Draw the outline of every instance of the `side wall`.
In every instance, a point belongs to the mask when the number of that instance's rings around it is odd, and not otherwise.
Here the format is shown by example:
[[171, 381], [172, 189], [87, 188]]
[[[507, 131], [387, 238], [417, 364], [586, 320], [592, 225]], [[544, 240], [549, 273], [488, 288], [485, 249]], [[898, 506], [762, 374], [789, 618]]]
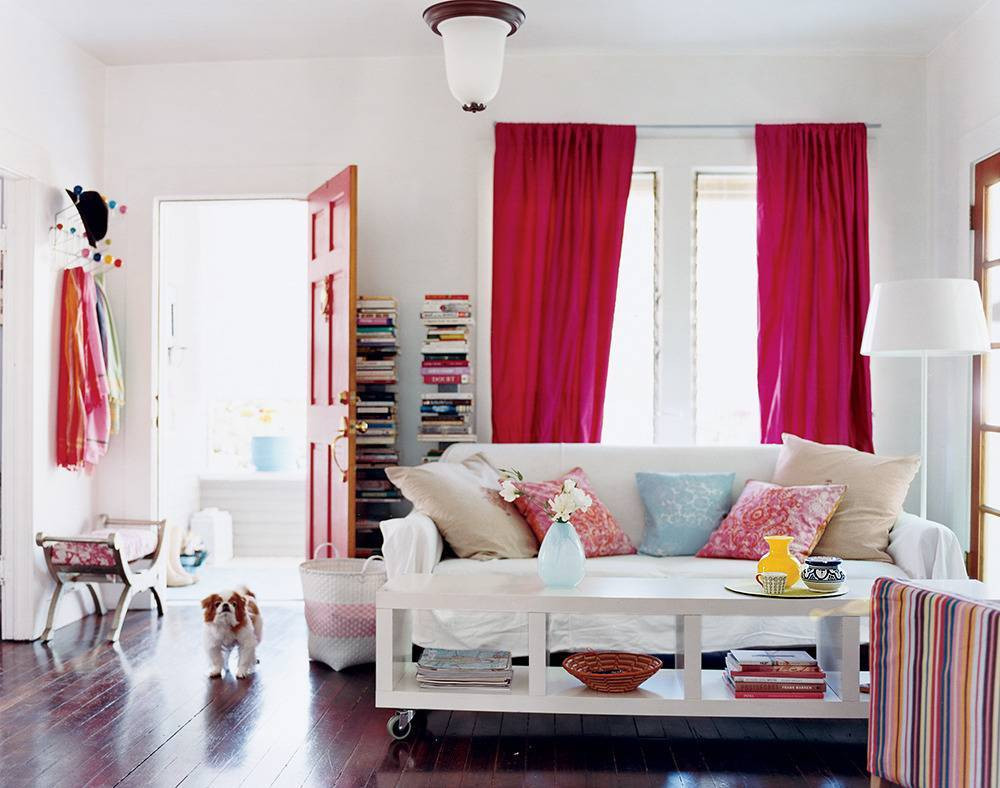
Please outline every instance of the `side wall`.
[[[990, 0], [927, 58], [930, 182], [930, 209], [927, 235], [933, 276], [970, 278], [973, 272], [969, 209], [972, 192], [972, 164], [1000, 150], [1000, 52], [994, 43], [1000, 27], [1000, 0]], [[971, 362], [966, 359], [942, 359], [931, 362], [930, 411], [932, 415], [930, 438], [930, 472], [936, 483], [931, 488], [931, 514], [939, 514], [959, 533], [964, 545], [968, 544], [970, 509]], [[939, 495], [938, 512], [932, 507]]]
[[[60, 278], [60, 261], [53, 258], [47, 242], [54, 212], [68, 203], [62, 187], [79, 183], [99, 186], [103, 175], [105, 68], [10, 0], [0, 0], [0, 169], [18, 176], [9, 187], [10, 252], [5, 278], [5, 300], [3, 404], [5, 459], [20, 458], [3, 481], [2, 541], [7, 583], [3, 589], [2, 636], [24, 638], [38, 634], [50, 582], [32, 535], [39, 530], [74, 532], [84, 529], [94, 512], [94, 477], [55, 468], [54, 444]], [[61, 624], [78, 618], [85, 609], [71, 595], [61, 607]]]

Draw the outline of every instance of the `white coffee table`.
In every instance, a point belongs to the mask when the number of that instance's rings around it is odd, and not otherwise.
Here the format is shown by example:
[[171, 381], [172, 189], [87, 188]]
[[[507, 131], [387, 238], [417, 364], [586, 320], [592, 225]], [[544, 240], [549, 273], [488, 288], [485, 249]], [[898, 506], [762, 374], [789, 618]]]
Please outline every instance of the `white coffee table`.
[[[726, 579], [639, 579], [588, 577], [575, 589], [546, 589], [537, 578], [502, 575], [457, 576], [404, 574], [385, 584], [377, 594], [376, 706], [408, 710], [390, 720], [390, 733], [405, 737], [412, 711], [428, 709], [589, 714], [728, 717], [867, 718], [868, 702], [859, 685], [868, 678], [859, 669], [859, 619], [868, 615], [871, 580], [850, 580], [847, 595], [801, 599], [772, 599], [744, 595], [725, 590]], [[734, 699], [721, 670], [701, 670], [702, 616], [745, 616], [806, 616], [816, 619], [818, 662], [827, 675], [828, 689], [823, 700], [791, 699]], [[528, 667], [516, 666], [510, 691], [420, 688], [416, 681], [407, 617], [408, 611], [436, 609], [527, 613], [528, 623]], [[677, 627], [676, 668], [662, 670], [633, 692], [621, 694], [599, 693], [588, 689], [562, 668], [548, 666], [547, 625], [550, 614], [675, 615]], [[926, 586], [984, 599], [986, 587], [975, 581], [927, 581]]]

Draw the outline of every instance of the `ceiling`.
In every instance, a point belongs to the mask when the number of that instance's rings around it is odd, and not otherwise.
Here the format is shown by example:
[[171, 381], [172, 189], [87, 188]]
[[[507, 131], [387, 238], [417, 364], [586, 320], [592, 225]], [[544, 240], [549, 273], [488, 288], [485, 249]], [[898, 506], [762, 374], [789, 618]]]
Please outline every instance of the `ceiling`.
[[[510, 42], [510, 52], [591, 51], [645, 53], [854, 53], [927, 54], [977, 8], [983, 0], [613, 0], [521, 0], [527, 17], [524, 27]], [[420, 18], [429, 0], [103, 0], [20, 0], [23, 6], [44, 19], [99, 60], [110, 65], [227, 60], [353, 56], [434, 55], [441, 49]]]

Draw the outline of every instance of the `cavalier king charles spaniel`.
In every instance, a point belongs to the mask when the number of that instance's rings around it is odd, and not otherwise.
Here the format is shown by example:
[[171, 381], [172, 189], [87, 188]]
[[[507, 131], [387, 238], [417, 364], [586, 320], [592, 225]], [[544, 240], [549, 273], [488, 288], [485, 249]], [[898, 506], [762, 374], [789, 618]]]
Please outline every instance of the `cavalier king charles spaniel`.
[[219, 677], [226, 668], [230, 652], [238, 650], [238, 661], [235, 673], [236, 678], [246, 678], [254, 672], [257, 661], [256, 648], [262, 638], [262, 619], [254, 594], [243, 585], [235, 589], [213, 594], [203, 599], [200, 604], [204, 612], [204, 644], [210, 660], [209, 677]]

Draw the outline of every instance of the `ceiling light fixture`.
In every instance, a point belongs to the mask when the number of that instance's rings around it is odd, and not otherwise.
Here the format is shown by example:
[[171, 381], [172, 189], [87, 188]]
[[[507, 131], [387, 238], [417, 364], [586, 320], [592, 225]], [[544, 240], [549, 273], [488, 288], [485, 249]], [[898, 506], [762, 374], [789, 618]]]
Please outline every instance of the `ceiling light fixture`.
[[494, 0], [449, 0], [428, 7], [423, 14], [423, 19], [443, 40], [447, 80], [452, 94], [462, 105], [463, 110], [474, 113], [484, 110], [487, 104], [498, 92], [501, 80], [506, 38], [514, 34], [524, 21], [525, 13], [514, 5]]

